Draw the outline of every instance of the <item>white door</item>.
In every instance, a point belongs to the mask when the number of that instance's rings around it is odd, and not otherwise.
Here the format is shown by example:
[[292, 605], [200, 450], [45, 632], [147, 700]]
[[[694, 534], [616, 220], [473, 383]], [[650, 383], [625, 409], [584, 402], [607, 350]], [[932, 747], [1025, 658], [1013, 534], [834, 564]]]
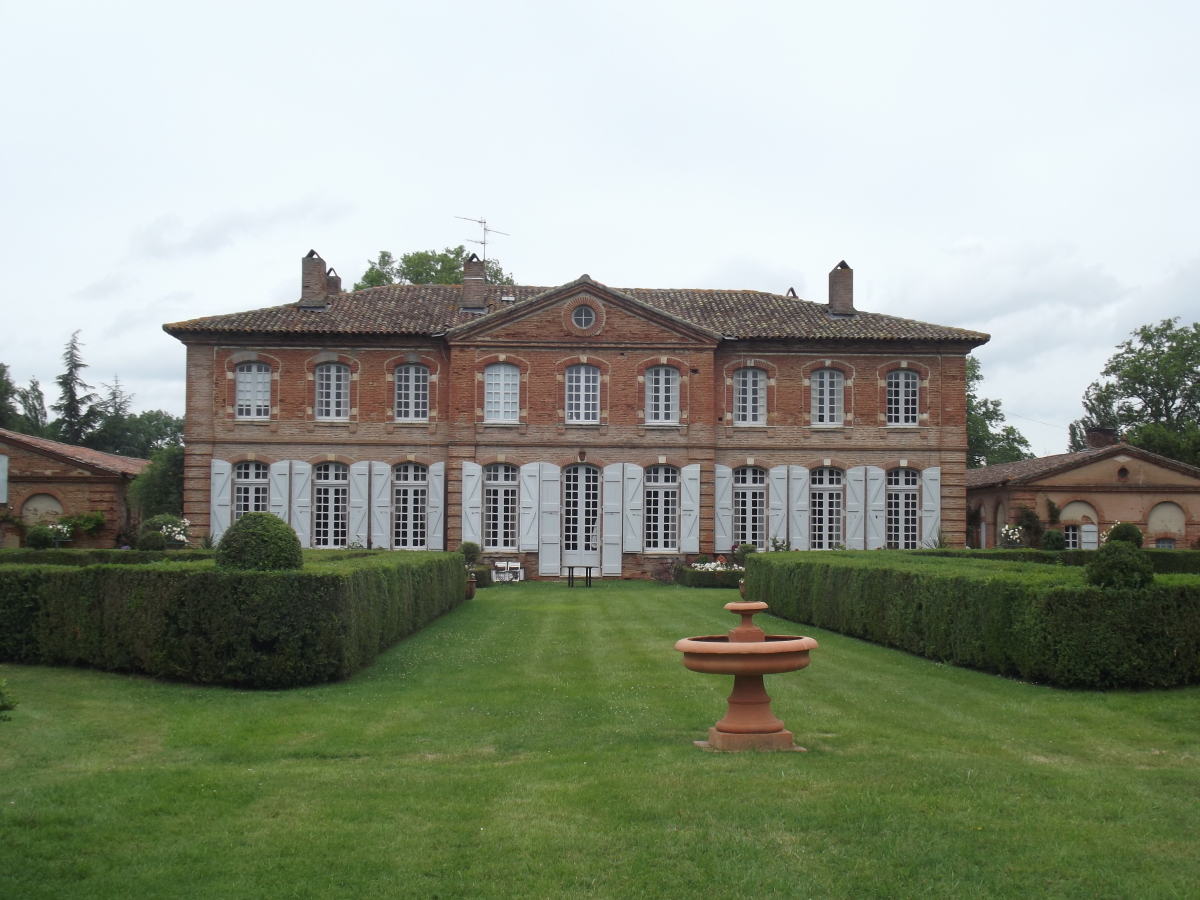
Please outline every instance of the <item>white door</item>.
[[578, 464], [565, 467], [562, 474], [563, 495], [562, 514], [562, 563], [563, 567], [582, 566], [598, 567], [600, 563], [600, 544], [599, 521], [601, 474], [599, 469], [593, 466]]

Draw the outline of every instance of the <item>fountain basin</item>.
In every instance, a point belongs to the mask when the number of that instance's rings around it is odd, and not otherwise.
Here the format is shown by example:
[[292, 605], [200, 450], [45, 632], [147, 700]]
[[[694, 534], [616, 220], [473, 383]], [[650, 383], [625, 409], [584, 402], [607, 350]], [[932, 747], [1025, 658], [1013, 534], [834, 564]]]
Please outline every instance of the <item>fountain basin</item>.
[[765, 635], [763, 641], [755, 642], [731, 641], [727, 635], [694, 636], [680, 640], [675, 645], [675, 649], [683, 653], [683, 666], [692, 671], [711, 674], [752, 675], [779, 674], [798, 670], [810, 665], [809, 651], [818, 647], [818, 642], [807, 636]]

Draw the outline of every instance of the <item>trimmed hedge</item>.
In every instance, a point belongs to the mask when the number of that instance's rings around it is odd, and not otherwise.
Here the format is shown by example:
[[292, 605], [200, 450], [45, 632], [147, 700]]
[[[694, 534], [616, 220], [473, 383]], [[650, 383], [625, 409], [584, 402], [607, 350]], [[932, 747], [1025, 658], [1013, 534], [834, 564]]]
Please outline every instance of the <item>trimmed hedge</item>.
[[0, 565], [0, 661], [41, 664], [84, 665], [212, 684], [281, 688], [345, 678], [374, 659], [379, 652], [461, 603], [465, 594], [465, 574], [459, 554], [424, 552], [365, 552], [344, 554], [307, 565], [302, 571], [221, 571], [210, 562], [135, 565]]
[[479, 565], [470, 570], [476, 577], [476, 583], [477, 589], [493, 586], [492, 567], [487, 565]]
[[739, 581], [743, 578], [745, 573], [741, 571], [699, 571], [685, 565], [678, 565], [675, 569], [675, 582], [688, 587], [703, 588], [730, 588], [737, 589]]
[[1087, 584], [1079, 569], [926, 558], [902, 551], [761, 554], [748, 561], [746, 600], [766, 601], [775, 615], [876, 642], [949, 663], [1069, 687], [1164, 687], [1200, 681], [1200, 583], [1161, 583], [1139, 590], [1104, 589]]
[[[1097, 551], [1093, 550], [1075, 550], [1049, 551], [1032, 549], [996, 550], [940, 549], [930, 550], [905, 551], [920, 556], [948, 557], [979, 560], [1025, 562], [1082, 567], [1087, 565]], [[1150, 548], [1142, 551], [1152, 563], [1156, 574], [1200, 574], [1200, 550], [1162, 550]]]
[[211, 560], [214, 556], [214, 550], [192, 550], [146, 551], [135, 550], [95, 549], [82, 550], [62, 549], [34, 550], [22, 549], [0, 550], [0, 566], [11, 565], [45, 565], [86, 566], [102, 564], [133, 565], [164, 561], [185, 562]]

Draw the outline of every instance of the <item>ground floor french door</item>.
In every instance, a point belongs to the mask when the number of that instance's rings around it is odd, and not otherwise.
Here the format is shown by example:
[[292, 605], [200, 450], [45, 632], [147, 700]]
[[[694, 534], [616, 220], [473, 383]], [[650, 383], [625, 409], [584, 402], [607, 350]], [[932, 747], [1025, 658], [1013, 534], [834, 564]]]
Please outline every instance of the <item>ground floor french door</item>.
[[563, 469], [562, 541], [562, 565], [567, 568], [574, 567], [600, 567], [600, 545], [599, 520], [601, 473], [598, 468], [586, 465], [572, 465]]

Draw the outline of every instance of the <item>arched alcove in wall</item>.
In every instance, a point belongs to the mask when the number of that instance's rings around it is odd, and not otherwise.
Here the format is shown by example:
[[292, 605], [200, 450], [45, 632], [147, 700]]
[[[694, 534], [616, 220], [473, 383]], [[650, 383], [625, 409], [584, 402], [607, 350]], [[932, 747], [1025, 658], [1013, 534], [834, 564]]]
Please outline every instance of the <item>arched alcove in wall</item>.
[[1176, 503], [1169, 501], [1159, 503], [1152, 508], [1148, 517], [1147, 526], [1147, 532], [1153, 535], [1172, 534], [1182, 538], [1186, 529], [1186, 517], [1182, 508]]
[[23, 522], [27, 526], [54, 523], [64, 512], [61, 502], [50, 494], [39, 493], [31, 496], [23, 502], [21, 513]]
[[1060, 513], [1060, 519], [1065, 524], [1098, 523], [1099, 519], [1096, 510], [1091, 504], [1084, 501], [1075, 500], [1067, 504]]

